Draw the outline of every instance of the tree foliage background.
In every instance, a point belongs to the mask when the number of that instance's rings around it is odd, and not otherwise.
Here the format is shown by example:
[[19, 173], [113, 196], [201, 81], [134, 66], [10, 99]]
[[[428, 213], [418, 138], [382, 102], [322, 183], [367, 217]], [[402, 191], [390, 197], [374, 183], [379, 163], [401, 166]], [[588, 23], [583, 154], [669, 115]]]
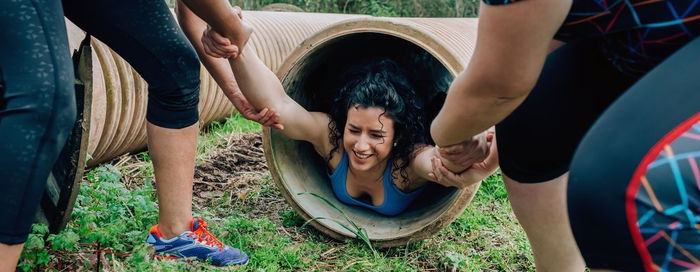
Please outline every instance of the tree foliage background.
[[[307, 12], [342, 13], [353, 14], [365, 14], [377, 16], [400, 17], [476, 17], [478, 13], [478, 8], [481, 0], [228, 0], [233, 5], [237, 5], [241, 7], [245, 10], [258, 10], [267, 5], [275, 3], [284, 3], [296, 6]], [[176, 0], [167, 0], [173, 2]]]

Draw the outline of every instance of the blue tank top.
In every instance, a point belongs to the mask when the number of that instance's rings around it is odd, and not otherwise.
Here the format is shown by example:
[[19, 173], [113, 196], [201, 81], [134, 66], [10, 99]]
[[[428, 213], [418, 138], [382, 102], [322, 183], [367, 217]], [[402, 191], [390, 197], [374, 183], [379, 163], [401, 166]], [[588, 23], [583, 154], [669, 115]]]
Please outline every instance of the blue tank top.
[[391, 159], [389, 162], [383, 174], [384, 198], [384, 203], [380, 206], [375, 206], [355, 199], [348, 194], [346, 184], [349, 159], [347, 152], [343, 151], [343, 156], [338, 166], [335, 170], [333, 174], [329, 174], [331, 181], [333, 191], [338, 200], [345, 204], [364, 207], [386, 216], [394, 216], [404, 211], [423, 190], [424, 186], [411, 193], [405, 193], [399, 190], [395, 185], [391, 177]]

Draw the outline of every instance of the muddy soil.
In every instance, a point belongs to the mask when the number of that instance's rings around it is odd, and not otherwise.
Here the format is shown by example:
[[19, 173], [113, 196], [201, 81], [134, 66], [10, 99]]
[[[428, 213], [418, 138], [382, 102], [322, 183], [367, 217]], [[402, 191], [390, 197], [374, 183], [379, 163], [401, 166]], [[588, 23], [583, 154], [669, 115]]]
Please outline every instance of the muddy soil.
[[[232, 209], [218, 209], [220, 217], [228, 216], [235, 212], [243, 211], [242, 215], [249, 219], [255, 219], [268, 218], [278, 223], [278, 231], [290, 236], [294, 240], [300, 241], [304, 239], [295, 226], [286, 227], [282, 225], [283, 218], [281, 214], [292, 211], [271, 179], [264, 155], [261, 134], [256, 132], [235, 136], [228, 148], [223, 148], [204, 163], [195, 167], [194, 184], [194, 205], [201, 209], [224, 203], [231, 203]], [[307, 228], [301, 232], [308, 232], [312, 228]], [[228, 210], [231, 214], [226, 214]]]
[[204, 205], [214, 197], [221, 197], [227, 192], [234, 194], [241, 198], [245, 198], [247, 194], [256, 187], [260, 185], [260, 181], [269, 173], [265, 161], [260, 134], [242, 134], [231, 142], [229, 147], [222, 150], [211, 158], [206, 163], [196, 166], [194, 177], [194, 186], [195, 200], [197, 204]]

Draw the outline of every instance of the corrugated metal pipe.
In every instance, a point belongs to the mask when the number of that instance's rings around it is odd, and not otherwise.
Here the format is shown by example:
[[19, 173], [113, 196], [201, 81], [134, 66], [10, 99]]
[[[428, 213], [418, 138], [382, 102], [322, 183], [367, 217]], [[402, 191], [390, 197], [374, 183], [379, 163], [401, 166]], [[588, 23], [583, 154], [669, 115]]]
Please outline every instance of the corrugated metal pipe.
[[[395, 61], [409, 73], [418, 93], [425, 101], [428, 118], [435, 116], [440, 108], [450, 82], [466, 65], [473, 51], [476, 39], [477, 20], [465, 18], [448, 19], [436, 18], [380, 18], [372, 17], [344, 21], [328, 27], [302, 42], [287, 58], [277, 72], [288, 94], [307, 109], [322, 111], [327, 110], [335, 94], [330, 89], [321, 87], [319, 82], [328, 81], [339, 74], [327, 71], [341, 71], [360, 60], [389, 58]], [[312, 226], [336, 239], [354, 238], [355, 234], [342, 227], [337, 221], [351, 227], [345, 216], [366, 232], [375, 245], [381, 247], [399, 246], [431, 237], [460, 216], [474, 196], [479, 184], [460, 190], [444, 187], [434, 184], [425, 190], [422, 196], [403, 213], [393, 217], [387, 217], [362, 208], [341, 204], [333, 194], [327, 174], [326, 162], [318, 156], [310, 144], [289, 139], [276, 130], [264, 129], [265, 155], [272, 175], [283, 195], [293, 208], [306, 220], [319, 217], [330, 218], [312, 221]], [[320, 199], [304, 192], [316, 193], [343, 210], [344, 215]]]

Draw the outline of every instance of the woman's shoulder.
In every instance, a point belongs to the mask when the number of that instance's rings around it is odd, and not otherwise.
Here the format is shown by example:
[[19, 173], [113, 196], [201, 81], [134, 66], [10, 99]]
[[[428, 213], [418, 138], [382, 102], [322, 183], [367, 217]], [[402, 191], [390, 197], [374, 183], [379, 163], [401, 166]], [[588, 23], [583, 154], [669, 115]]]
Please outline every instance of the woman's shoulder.
[[[320, 151], [317, 149], [317, 153], [326, 161], [332, 173], [338, 168], [345, 154], [344, 149], [342, 145], [342, 139], [338, 139], [336, 144], [335, 149], [331, 148], [327, 150]], [[329, 143], [331, 138], [329, 134]], [[328, 145], [333, 146], [332, 143]]]
[[334, 152], [330, 154], [330, 159], [328, 159], [328, 157], [329, 153], [324, 156], [320, 156], [322, 157], [328, 162], [328, 166], [331, 170], [331, 172], [334, 172], [338, 167], [343, 159], [343, 156], [345, 156], [345, 150], [341, 147], [337, 148], [339, 149], [332, 151]]
[[[389, 173], [392, 182], [395, 186], [399, 190], [404, 193], [410, 193], [417, 190], [425, 185], [428, 181], [420, 176], [416, 171], [416, 170], [412, 168], [411, 163], [404, 163], [401, 158], [395, 158], [388, 162], [387, 168], [390, 168]], [[410, 158], [415, 158], [415, 153], [419, 152], [423, 148], [417, 148], [414, 151], [414, 155], [410, 156]]]

